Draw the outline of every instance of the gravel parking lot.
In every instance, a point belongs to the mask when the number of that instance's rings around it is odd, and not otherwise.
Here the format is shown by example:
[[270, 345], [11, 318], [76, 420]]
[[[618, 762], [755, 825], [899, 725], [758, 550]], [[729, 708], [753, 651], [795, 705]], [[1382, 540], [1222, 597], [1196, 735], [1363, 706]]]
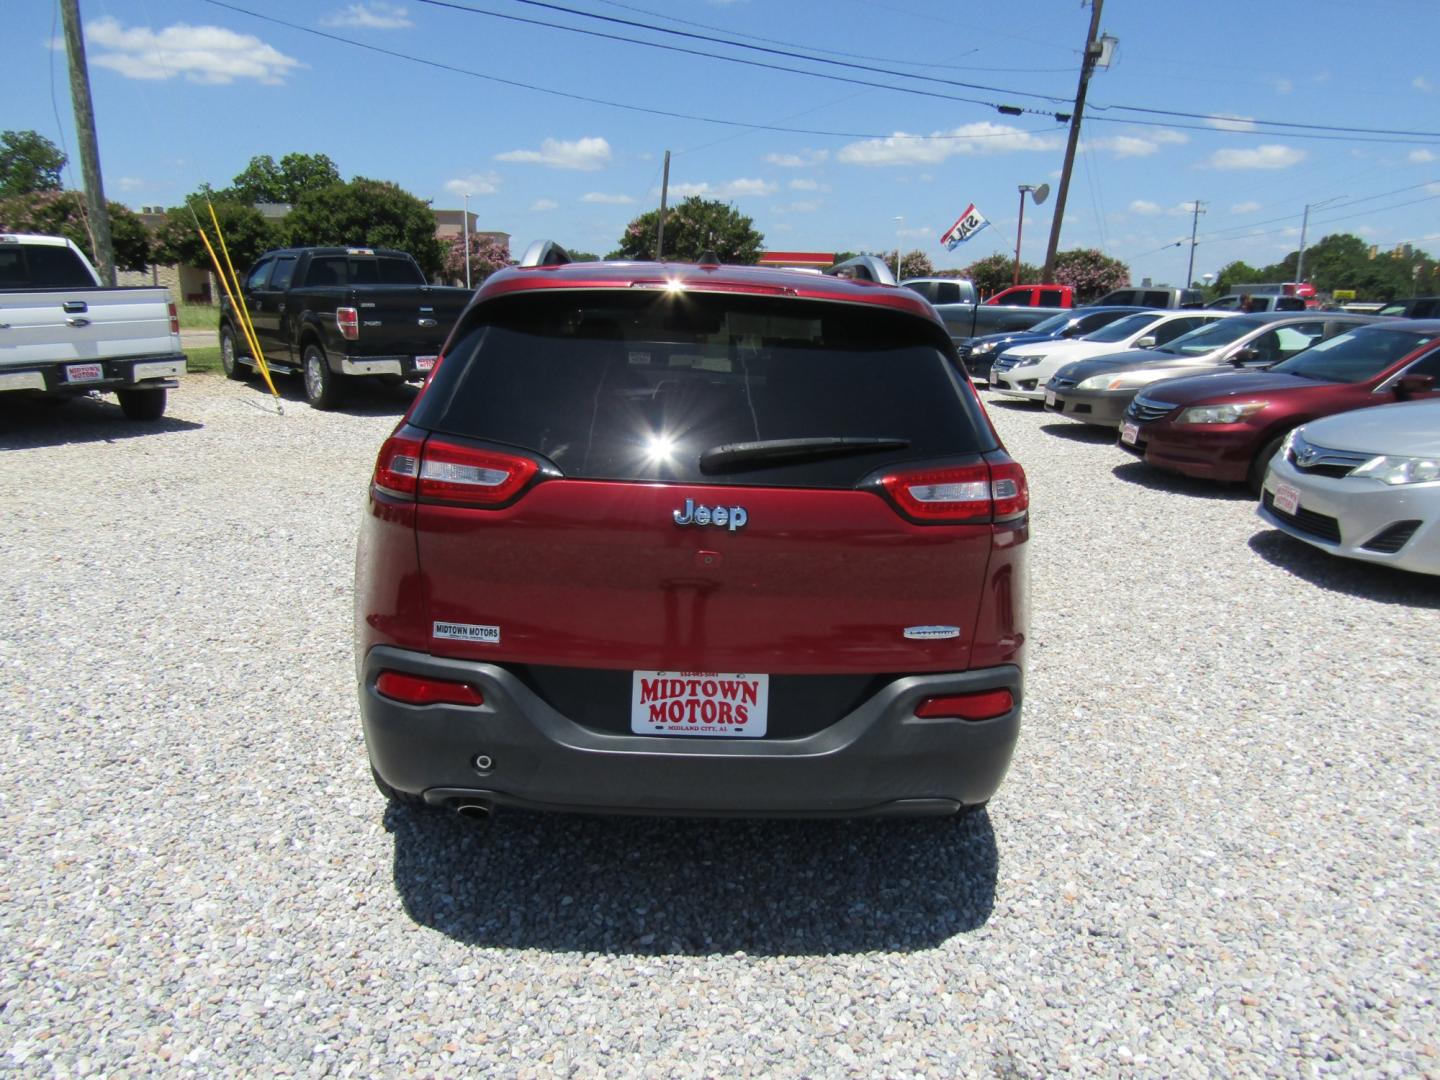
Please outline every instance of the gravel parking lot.
[[356, 710], [350, 624], [354, 534], [375, 450], [409, 399], [377, 388], [337, 414], [309, 411], [292, 385], [283, 418], [258, 386], [189, 375], [159, 426], [127, 424], [114, 405], [86, 401], [47, 411], [0, 403], [0, 598], [6, 613], [0, 641], [0, 819], [0, 1069], [28, 1074], [657, 1076], [1440, 1076], [1440, 823], [1440, 581], [1332, 560], [1267, 529], [1240, 492], [1155, 475], [1094, 433], [1023, 406], [992, 403], [994, 421], [1031, 478], [1033, 636], [1024, 729], [1009, 779], [989, 809], [964, 822], [794, 823], [575, 818], [500, 813], [488, 824], [386, 809], [369, 778]]

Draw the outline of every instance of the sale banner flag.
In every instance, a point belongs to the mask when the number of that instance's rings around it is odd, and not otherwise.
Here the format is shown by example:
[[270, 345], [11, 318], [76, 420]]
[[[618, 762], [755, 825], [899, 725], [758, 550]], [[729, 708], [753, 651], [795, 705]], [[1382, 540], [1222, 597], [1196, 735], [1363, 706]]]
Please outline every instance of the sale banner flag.
[[957, 221], [942, 235], [941, 240], [948, 250], [953, 250], [961, 243], [967, 240], [990, 223], [971, 203]]

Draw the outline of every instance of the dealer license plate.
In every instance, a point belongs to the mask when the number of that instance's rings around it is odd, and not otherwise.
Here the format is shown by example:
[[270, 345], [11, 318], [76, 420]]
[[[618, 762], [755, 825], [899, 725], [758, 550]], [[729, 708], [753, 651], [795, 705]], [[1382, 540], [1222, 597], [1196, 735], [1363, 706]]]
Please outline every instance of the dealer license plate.
[[104, 379], [103, 365], [96, 363], [91, 364], [72, 364], [65, 367], [66, 380], [72, 383], [94, 381]]
[[1273, 504], [1276, 510], [1289, 515], [1295, 515], [1299, 508], [1299, 490], [1291, 485], [1284, 483], [1279, 483], [1274, 494]]
[[1122, 424], [1120, 434], [1120, 440], [1129, 445], [1135, 445], [1138, 439], [1138, 425], [1127, 422]]
[[1055, 391], [1047, 389], [1045, 392], [1044, 402], [1047, 407], [1053, 407], [1056, 402], [1056, 396]]
[[415, 363], [416, 370], [424, 372], [432, 370], [437, 360], [437, 356], [431, 355], [427, 356], [416, 356]]
[[768, 707], [768, 675], [683, 671], [648, 671], [633, 672], [631, 728], [633, 733], [649, 735], [686, 735], [708, 737], [760, 737], [766, 734]]

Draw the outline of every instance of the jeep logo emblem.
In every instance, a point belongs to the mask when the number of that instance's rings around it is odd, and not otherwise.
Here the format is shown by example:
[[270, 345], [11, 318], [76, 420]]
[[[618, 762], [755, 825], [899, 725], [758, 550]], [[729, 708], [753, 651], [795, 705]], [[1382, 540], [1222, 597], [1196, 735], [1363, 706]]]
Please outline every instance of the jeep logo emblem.
[[744, 526], [748, 520], [748, 513], [743, 506], [721, 506], [709, 507], [695, 504], [693, 499], [686, 499], [684, 507], [673, 511], [674, 523], [679, 526], [694, 525], [703, 526], [710, 525], [728, 529], [733, 532]]

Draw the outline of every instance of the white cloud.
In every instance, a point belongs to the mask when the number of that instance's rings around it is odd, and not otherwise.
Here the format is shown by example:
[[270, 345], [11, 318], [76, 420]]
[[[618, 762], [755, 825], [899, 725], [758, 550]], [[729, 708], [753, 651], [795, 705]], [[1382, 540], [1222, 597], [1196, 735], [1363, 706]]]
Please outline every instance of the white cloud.
[[352, 4], [322, 20], [322, 25], [329, 27], [378, 29], [385, 30], [410, 28], [413, 24], [405, 7], [373, 0], [373, 2]]
[[820, 186], [818, 182], [810, 179], [794, 179], [789, 182], [788, 187], [793, 190], [804, 191], [815, 191], [819, 190]]
[[1294, 86], [1293, 81], [1287, 78], [1279, 78], [1270, 80], [1276, 92], [1283, 95], [1287, 95], [1293, 92]]
[[140, 189], [146, 186], [146, 181], [140, 178], [130, 177], [121, 177], [118, 182], [119, 189], [123, 191], [132, 192]]
[[610, 205], [631, 205], [637, 201], [629, 195], [619, 194], [609, 194], [597, 192], [589, 192], [580, 197], [583, 203]]
[[442, 188], [448, 192], [462, 197], [467, 194], [474, 196], [494, 194], [500, 190], [500, 176], [493, 171], [481, 174], [472, 174], [446, 181]]
[[602, 137], [585, 137], [575, 141], [565, 141], [549, 138], [543, 139], [540, 150], [513, 150], [495, 155], [496, 160], [508, 162], [535, 163], [554, 168], [584, 171], [597, 171], [610, 162], [612, 155], [610, 144]]
[[1248, 149], [1226, 149], [1215, 152], [1207, 162], [1209, 167], [1219, 169], [1260, 169], [1271, 170], [1287, 168], [1297, 164], [1306, 158], [1306, 151], [1278, 144], [1266, 144]]
[[1010, 126], [982, 121], [925, 136], [913, 136], [900, 131], [888, 138], [867, 140], [850, 144], [838, 151], [837, 160], [844, 163], [869, 166], [935, 165], [955, 155], [985, 154], [1018, 151], [1053, 151], [1062, 145], [1057, 136], [1037, 136]]
[[1430, 162], [1436, 160], [1436, 155], [1428, 150], [1418, 149], [1411, 152], [1408, 156], [1408, 161], [1412, 163], [1421, 164]]
[[1245, 201], [1230, 206], [1230, 213], [1237, 214], [1245, 214], [1252, 213], [1262, 208], [1262, 203], [1254, 201]]
[[1244, 132], [1253, 131], [1256, 126], [1253, 118], [1230, 115], [1226, 115], [1213, 119], [1208, 119], [1204, 122], [1212, 127], [1223, 131]]
[[1433, 91], [1434, 86], [1429, 79], [1422, 75], [1415, 77], [1412, 81], [1412, 86], [1421, 92], [1428, 93]]
[[1427, 184], [1423, 190], [1430, 194], [1440, 194], [1440, 182], [1434, 182]]
[[813, 166], [822, 163], [828, 159], [830, 153], [825, 150], [815, 150], [807, 149], [799, 153], [793, 154], [782, 154], [772, 153], [765, 156], [765, 162], [776, 166], [789, 168]]
[[103, 16], [88, 23], [85, 33], [89, 63], [134, 79], [163, 80], [180, 75], [194, 83], [221, 85], [248, 78], [267, 85], [280, 85], [293, 70], [307, 65], [282, 53], [253, 36], [213, 26], [172, 25], [157, 32], [146, 27], [125, 28], [112, 16]]
[[756, 179], [741, 178], [717, 184], [707, 182], [672, 184], [669, 189], [671, 194], [678, 198], [685, 198], [693, 195], [708, 198], [718, 198], [722, 199], [749, 196], [770, 196], [778, 190], [778, 185], [772, 182]]
[[1110, 151], [1120, 158], [1148, 156], [1157, 152], [1162, 144], [1188, 143], [1188, 137], [1179, 132], [1164, 130], [1144, 137], [1132, 135], [1119, 135], [1107, 136], [1086, 140], [1086, 148]]
[[1140, 199], [1136, 199], [1130, 203], [1129, 208], [1131, 212], [1142, 215], [1155, 215], [1162, 212], [1161, 207], [1156, 203], [1152, 201]]
[[542, 212], [557, 209], [559, 204], [552, 200], [543, 198], [537, 200], [530, 205], [529, 209], [534, 212]]

